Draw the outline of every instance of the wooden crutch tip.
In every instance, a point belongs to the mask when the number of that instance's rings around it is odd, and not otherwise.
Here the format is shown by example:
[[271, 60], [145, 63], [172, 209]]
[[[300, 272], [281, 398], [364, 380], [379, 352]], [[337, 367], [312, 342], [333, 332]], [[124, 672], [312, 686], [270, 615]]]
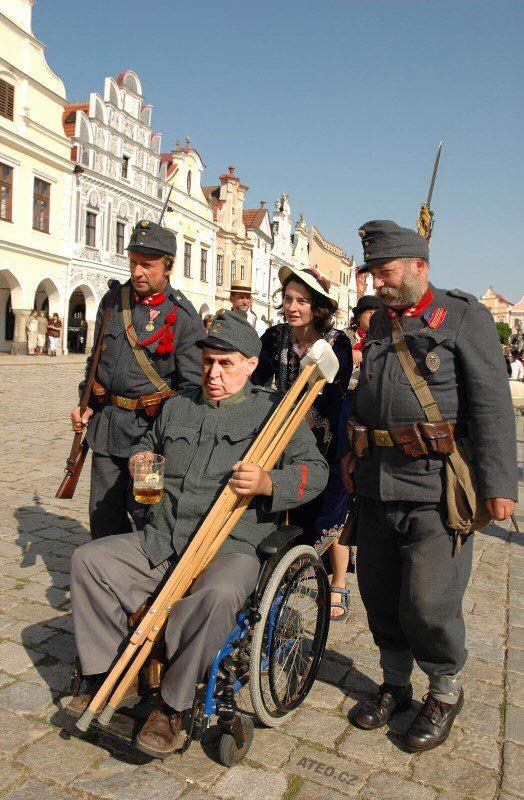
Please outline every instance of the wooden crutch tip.
[[98, 717], [97, 721], [99, 725], [104, 726], [108, 725], [116, 709], [113, 708], [109, 705], [107, 705]]
[[87, 709], [82, 715], [75, 723], [76, 728], [85, 733], [88, 729], [95, 716], [94, 712]]

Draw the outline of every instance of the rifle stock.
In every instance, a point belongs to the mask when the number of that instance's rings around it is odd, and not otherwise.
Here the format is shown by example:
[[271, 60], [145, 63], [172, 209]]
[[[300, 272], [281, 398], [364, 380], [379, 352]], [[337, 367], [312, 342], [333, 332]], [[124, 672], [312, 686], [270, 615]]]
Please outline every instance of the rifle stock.
[[[65, 475], [54, 497], [61, 499], [72, 499], [87, 455], [88, 445], [82, 433], [75, 433], [70, 453], [66, 461]], [[92, 387], [101, 353], [105, 329], [118, 293], [122, 285], [117, 281], [111, 281], [111, 291], [103, 315], [91, 363], [82, 394], [80, 405], [81, 416], [85, 411], [90, 401]]]
[[[74, 495], [79, 478], [81, 474], [88, 450], [88, 445], [85, 439], [82, 439], [79, 449], [74, 441], [69, 457], [66, 462], [66, 468], [65, 475], [55, 495], [56, 498], [63, 499], [72, 499]], [[81, 436], [81, 434], [76, 434], [75, 436]]]

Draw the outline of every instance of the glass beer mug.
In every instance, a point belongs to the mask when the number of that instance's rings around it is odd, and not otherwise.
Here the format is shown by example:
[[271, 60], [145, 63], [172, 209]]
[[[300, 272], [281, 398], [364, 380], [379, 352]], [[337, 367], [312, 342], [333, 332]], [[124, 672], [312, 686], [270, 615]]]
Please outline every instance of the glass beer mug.
[[164, 475], [165, 457], [154, 454], [152, 455], [145, 455], [135, 461], [133, 491], [135, 500], [139, 503], [151, 505], [159, 502], [162, 498], [164, 494]]

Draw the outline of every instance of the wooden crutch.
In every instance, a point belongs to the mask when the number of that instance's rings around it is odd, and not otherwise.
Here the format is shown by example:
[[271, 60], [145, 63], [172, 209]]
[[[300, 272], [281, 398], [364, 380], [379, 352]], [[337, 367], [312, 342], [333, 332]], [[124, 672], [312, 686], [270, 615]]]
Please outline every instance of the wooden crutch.
[[[99, 724], [107, 724], [131, 682], [146, 659], [170, 612], [172, 605], [185, 594], [195, 578], [216, 554], [252, 498], [238, 498], [229, 487], [225, 487], [146, 615], [138, 624], [130, 639], [129, 643], [77, 724], [80, 730], [86, 730], [94, 717], [99, 714]], [[333, 380], [338, 368], [338, 363], [330, 347], [323, 341], [318, 341], [311, 350], [308, 363], [295, 383], [270, 418], [243, 460], [271, 469], [276, 463], [327, 379]], [[133, 661], [102, 714], [103, 706], [127, 665]], [[313, 385], [293, 409], [293, 406], [307, 382], [315, 378]]]

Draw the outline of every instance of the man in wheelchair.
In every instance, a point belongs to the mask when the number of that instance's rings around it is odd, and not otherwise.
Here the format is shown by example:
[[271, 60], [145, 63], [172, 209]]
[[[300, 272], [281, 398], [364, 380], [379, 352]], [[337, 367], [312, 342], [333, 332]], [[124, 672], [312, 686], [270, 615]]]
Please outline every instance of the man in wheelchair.
[[[165, 495], [151, 510], [143, 530], [101, 538], [79, 547], [72, 557], [71, 592], [74, 627], [78, 653], [86, 688], [69, 703], [68, 713], [80, 718], [127, 636], [129, 618], [158, 587], [186, 547], [227, 481], [236, 494], [255, 498], [217, 555], [193, 583], [189, 594], [175, 604], [165, 628], [165, 641], [168, 666], [161, 683], [158, 702], [136, 739], [136, 747], [154, 757], [164, 758], [175, 750], [183, 712], [192, 706], [195, 690], [234, 625], [237, 612], [255, 588], [260, 568], [256, 547], [275, 529], [279, 513], [312, 500], [327, 485], [328, 469], [308, 425], [302, 423], [276, 468], [268, 472], [241, 459], [281, 398], [277, 394], [252, 385], [249, 379], [257, 365], [261, 344], [256, 332], [239, 313], [225, 312], [214, 319], [206, 338], [197, 343], [202, 350], [201, 389], [168, 399], [152, 430], [136, 444], [130, 462], [131, 473], [136, 461], [156, 452], [165, 456]], [[135, 697], [137, 685], [128, 690]]]

